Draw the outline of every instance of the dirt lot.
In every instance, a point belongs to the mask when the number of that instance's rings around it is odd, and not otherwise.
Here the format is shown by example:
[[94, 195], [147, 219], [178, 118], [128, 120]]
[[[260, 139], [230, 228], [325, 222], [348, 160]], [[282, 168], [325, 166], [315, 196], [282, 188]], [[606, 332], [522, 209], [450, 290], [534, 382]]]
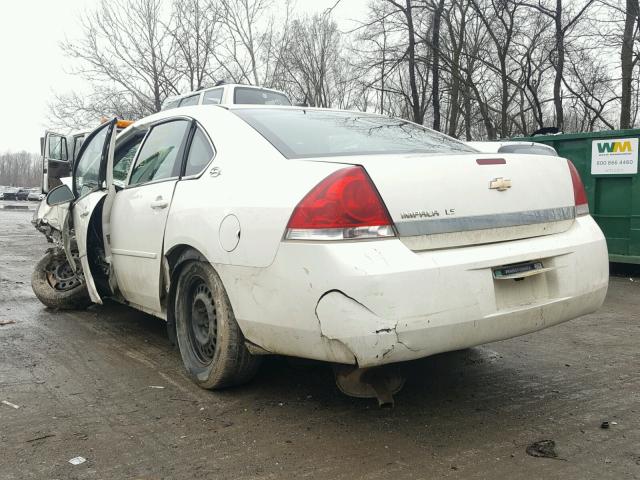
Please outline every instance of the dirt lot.
[[[80, 312], [65, 313], [46, 310], [33, 295], [29, 283], [31, 268], [45, 248], [45, 240], [29, 223], [32, 212], [0, 209], [0, 320], [16, 321], [0, 328], [0, 400], [20, 406], [16, 409], [0, 402], [0, 479], [97, 479], [296, 478], [345, 479], [518, 478], [611, 479], [640, 478], [640, 281], [613, 277], [606, 304], [600, 312], [539, 333], [462, 352], [440, 355], [407, 365], [408, 381], [393, 410], [379, 410], [374, 401], [346, 398], [334, 388], [331, 371], [323, 365], [297, 365], [278, 357], [266, 361], [257, 379], [246, 387], [220, 392], [201, 391], [184, 374], [179, 355], [169, 343], [162, 321], [114, 303]], [[559, 459], [535, 458], [526, 453], [527, 446], [542, 439], [554, 439]], [[75, 467], [68, 460], [79, 455], [88, 459]], [[602, 421], [618, 422], [602, 430]]]

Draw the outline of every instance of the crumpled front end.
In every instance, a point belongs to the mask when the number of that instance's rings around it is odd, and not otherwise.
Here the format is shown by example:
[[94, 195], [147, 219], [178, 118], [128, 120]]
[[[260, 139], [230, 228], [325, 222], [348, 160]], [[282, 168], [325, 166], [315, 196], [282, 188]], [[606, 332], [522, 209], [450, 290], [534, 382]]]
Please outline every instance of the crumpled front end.
[[48, 242], [56, 245], [62, 247], [63, 243], [62, 235], [68, 218], [69, 206], [68, 204], [53, 206], [49, 206], [43, 199], [39, 204], [34, 214], [31, 222], [38, 231], [44, 234]]

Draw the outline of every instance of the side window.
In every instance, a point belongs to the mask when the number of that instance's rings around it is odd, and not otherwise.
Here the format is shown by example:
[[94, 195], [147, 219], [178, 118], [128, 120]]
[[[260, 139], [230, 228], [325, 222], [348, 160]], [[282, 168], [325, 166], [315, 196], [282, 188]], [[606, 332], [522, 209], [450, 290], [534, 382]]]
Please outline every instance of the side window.
[[125, 187], [127, 178], [132, 163], [138, 150], [138, 149], [144, 138], [144, 132], [143, 132], [127, 142], [126, 144], [116, 150], [114, 155], [113, 176], [113, 182], [116, 187]]
[[198, 103], [200, 94], [196, 94], [182, 99], [180, 102], [180, 106], [186, 106], [197, 105]]
[[58, 135], [49, 135], [48, 158], [55, 160], [66, 161], [68, 160], [67, 149], [67, 145], [66, 138]]
[[111, 130], [108, 124], [104, 124], [91, 140], [86, 146], [81, 157], [78, 159], [74, 174], [74, 194], [78, 198], [99, 188], [101, 179], [100, 171], [103, 151], [107, 140], [107, 136]]
[[181, 161], [179, 153], [186, 134], [190, 126], [190, 122], [186, 120], [175, 120], [155, 126], [150, 132], [141, 148], [139, 156], [130, 178], [129, 185], [135, 185], [179, 176]]
[[187, 176], [198, 174], [206, 167], [213, 157], [214, 151], [206, 134], [198, 127], [193, 137], [188, 154], [184, 175]]
[[178, 107], [179, 101], [179, 99], [172, 99], [170, 100], [165, 100], [161, 108], [161, 110], [165, 110], [174, 108]]
[[205, 91], [203, 99], [202, 104], [220, 104], [222, 100], [223, 89], [221, 88]]
[[78, 154], [86, 136], [82, 135], [74, 138], [74, 148], [73, 153], [74, 151], [74, 160], [77, 159]]

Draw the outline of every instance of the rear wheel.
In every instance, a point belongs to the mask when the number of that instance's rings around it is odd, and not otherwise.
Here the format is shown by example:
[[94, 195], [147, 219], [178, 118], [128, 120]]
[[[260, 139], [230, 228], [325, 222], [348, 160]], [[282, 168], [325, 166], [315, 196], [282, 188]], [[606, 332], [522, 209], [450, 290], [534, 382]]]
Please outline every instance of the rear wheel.
[[51, 250], [46, 253], [36, 265], [32, 274], [32, 288], [36, 296], [45, 306], [56, 309], [83, 309], [89, 306], [91, 302], [84, 280], [73, 272], [64, 252], [59, 250]]
[[244, 343], [244, 338], [237, 324], [223, 284], [215, 271], [208, 263], [200, 261], [188, 261], [180, 271], [177, 282], [175, 300], [176, 334], [181, 355], [186, 368], [199, 386], [208, 389], [214, 389], [241, 384], [248, 381], [255, 375], [261, 359], [250, 354]]

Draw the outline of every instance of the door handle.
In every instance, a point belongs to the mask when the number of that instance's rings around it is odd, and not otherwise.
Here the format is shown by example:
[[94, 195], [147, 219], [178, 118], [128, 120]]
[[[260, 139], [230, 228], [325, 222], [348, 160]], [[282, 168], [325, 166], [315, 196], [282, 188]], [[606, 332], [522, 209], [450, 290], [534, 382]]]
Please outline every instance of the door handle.
[[169, 203], [160, 196], [155, 199], [157, 200], [152, 201], [150, 205], [152, 209], [163, 209], [167, 207]]

